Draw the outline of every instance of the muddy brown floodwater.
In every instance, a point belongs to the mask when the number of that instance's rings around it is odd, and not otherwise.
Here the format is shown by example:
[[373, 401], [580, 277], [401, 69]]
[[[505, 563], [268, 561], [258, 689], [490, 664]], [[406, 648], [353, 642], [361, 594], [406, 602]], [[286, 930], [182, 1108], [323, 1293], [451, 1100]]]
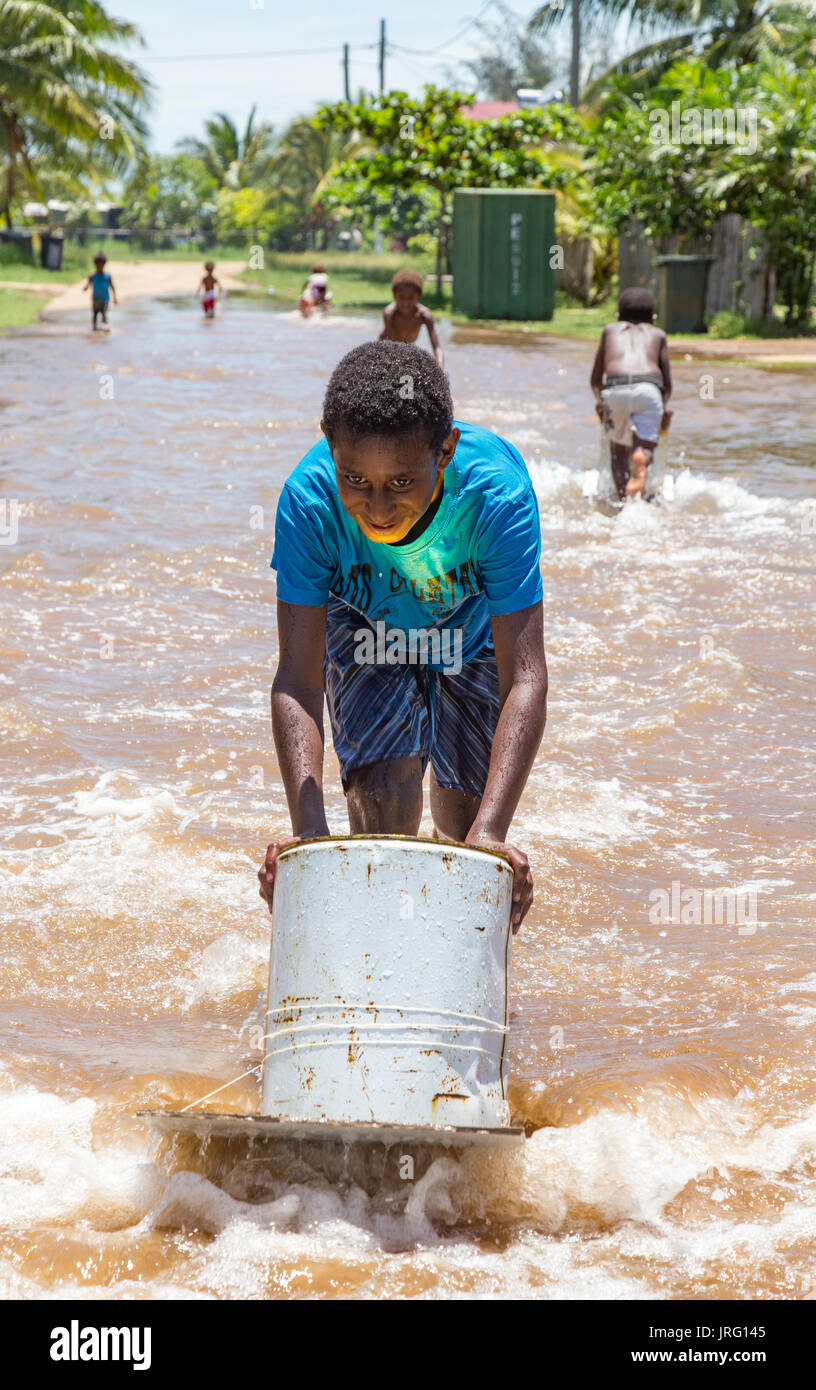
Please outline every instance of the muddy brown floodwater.
[[[813, 376], [679, 360], [670, 464], [675, 501], [602, 516], [584, 495], [599, 455], [588, 382], [592, 344], [476, 340], [447, 328], [446, 346], [457, 414], [507, 435], [527, 458], [541, 506], [546, 635], [551, 674], [550, 724], [511, 833], [534, 865], [537, 900], [515, 945], [511, 1058], [513, 1116], [530, 1134], [521, 1152], [436, 1160], [419, 1180], [403, 1213], [386, 1212], [362, 1186], [279, 1172], [262, 1201], [177, 1156], [170, 1162], [132, 1112], [184, 1105], [256, 1064], [270, 926], [254, 875], [267, 841], [289, 826], [268, 723], [268, 691], [276, 659], [274, 580], [268, 568], [279, 487], [316, 436], [323, 389], [338, 356], [378, 330], [373, 318], [313, 322], [231, 301], [221, 319], [205, 327], [189, 304], [137, 304], [119, 311], [109, 340], [87, 334], [84, 317], [0, 342], [2, 668], [2, 999], [0, 1011], [0, 1292], [3, 1296], [292, 1297], [790, 1298], [816, 1289], [816, 951], [814, 947], [814, 555], [816, 551], [816, 415]], [[254, 1111], [260, 1094], [251, 1075], [222, 1093], [217, 1108]], [[335, 761], [327, 754], [328, 809], [333, 832], [347, 828]]]

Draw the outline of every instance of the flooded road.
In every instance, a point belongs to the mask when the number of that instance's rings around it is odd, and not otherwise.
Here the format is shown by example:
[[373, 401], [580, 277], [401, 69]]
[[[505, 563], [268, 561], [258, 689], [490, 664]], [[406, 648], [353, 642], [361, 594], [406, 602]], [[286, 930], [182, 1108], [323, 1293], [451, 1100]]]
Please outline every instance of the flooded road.
[[[237, 1180], [217, 1186], [193, 1163], [169, 1162], [132, 1112], [182, 1106], [257, 1065], [270, 926], [254, 875], [267, 842], [289, 826], [269, 728], [268, 693], [276, 661], [274, 579], [269, 569], [276, 499], [287, 475], [317, 436], [324, 383], [341, 353], [379, 331], [373, 318], [310, 322], [231, 301], [220, 321], [204, 326], [188, 304], [140, 304], [118, 311], [109, 340], [69, 323], [0, 341], [0, 497], [20, 502], [0, 515], [2, 797], [0, 1064], [0, 1294], [4, 1297], [283, 1297], [792, 1298], [816, 1290], [816, 1022], [813, 577], [816, 548], [816, 416], [812, 375], [676, 361], [671, 502], [604, 517], [585, 496], [598, 463], [598, 434], [588, 383], [593, 344], [444, 336], [457, 416], [504, 433], [526, 456], [541, 504], [546, 641], [551, 675], [550, 723], [510, 837], [530, 854], [537, 898], [514, 948], [511, 1072], [514, 1118], [530, 1135], [521, 1152], [438, 1160], [416, 1185], [403, 1215], [388, 1214], [362, 1189], [280, 1176], [261, 1204]], [[220, 1093], [217, 1109], [255, 1111], [260, 1091], [251, 1074]], [[347, 829], [336, 761], [327, 750], [327, 807], [333, 833]]]

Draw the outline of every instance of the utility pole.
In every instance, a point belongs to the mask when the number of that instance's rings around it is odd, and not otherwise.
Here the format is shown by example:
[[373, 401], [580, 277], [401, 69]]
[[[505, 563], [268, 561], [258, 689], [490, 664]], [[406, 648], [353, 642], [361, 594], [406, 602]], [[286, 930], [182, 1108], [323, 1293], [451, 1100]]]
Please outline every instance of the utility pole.
[[346, 103], [351, 101], [350, 93], [349, 56], [349, 44], [344, 42], [343, 49], [343, 62], [344, 84], [344, 94]]
[[570, 101], [574, 109], [578, 107], [580, 97], [581, 43], [581, 14], [580, 10], [581, 0], [572, 0], [572, 35], [570, 81]]
[[383, 94], [385, 89], [385, 60], [386, 38], [386, 23], [385, 19], [381, 19], [380, 24], [379, 53], [379, 88], [380, 94]]

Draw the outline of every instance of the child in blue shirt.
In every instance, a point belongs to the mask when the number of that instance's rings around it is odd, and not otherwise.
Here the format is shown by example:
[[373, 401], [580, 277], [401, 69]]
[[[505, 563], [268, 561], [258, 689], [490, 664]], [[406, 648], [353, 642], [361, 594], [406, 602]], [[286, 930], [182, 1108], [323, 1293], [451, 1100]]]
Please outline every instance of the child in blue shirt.
[[[365, 343], [344, 356], [330, 379], [323, 407], [323, 439], [311, 449], [287, 480], [278, 503], [272, 566], [277, 570], [279, 662], [272, 690], [273, 733], [296, 841], [329, 834], [322, 793], [323, 703], [325, 694], [353, 834], [416, 834], [421, 819], [423, 773], [431, 762], [430, 806], [437, 836], [503, 852], [515, 868], [513, 927], [516, 931], [532, 900], [532, 881], [526, 856], [505, 839], [544, 731], [546, 690], [538, 503], [524, 461], [511, 444], [486, 430], [454, 420], [449, 385], [442, 367], [422, 349], [400, 342]], [[262, 894], [271, 905], [276, 858], [289, 839], [270, 844], [259, 878]]]
[[105, 271], [106, 257], [101, 253], [94, 257], [95, 270], [87, 278], [83, 286], [83, 290], [87, 290], [90, 285], [92, 292], [92, 330], [97, 331], [97, 318], [101, 316], [103, 324], [107, 325], [107, 310], [112, 293], [114, 303], [118, 303], [115, 289], [111, 275]]

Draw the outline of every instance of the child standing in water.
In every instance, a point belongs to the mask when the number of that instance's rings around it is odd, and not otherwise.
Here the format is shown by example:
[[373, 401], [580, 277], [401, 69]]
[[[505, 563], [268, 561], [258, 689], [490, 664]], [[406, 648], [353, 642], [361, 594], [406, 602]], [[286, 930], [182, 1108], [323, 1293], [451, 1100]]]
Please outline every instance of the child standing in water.
[[[329, 835], [323, 791], [324, 704], [326, 700], [353, 834], [417, 834], [422, 811], [424, 772], [431, 761], [430, 805], [437, 836], [498, 851], [514, 867], [513, 930], [518, 928], [533, 899], [528, 857], [506, 839], [543, 734], [547, 694], [538, 503], [525, 463], [513, 445], [480, 427], [454, 420], [448, 379], [439, 364], [413, 344], [367, 341], [344, 356], [329, 381], [322, 412], [322, 436], [288, 478], [277, 505], [273, 566], [277, 571], [279, 661], [272, 690], [273, 734], [296, 839]], [[263, 896], [272, 903], [276, 859], [291, 838], [271, 842], [259, 878]]]
[[423, 325], [427, 328], [434, 355], [441, 366], [444, 366], [444, 356], [439, 342], [433, 314], [420, 302], [423, 288], [423, 276], [413, 269], [403, 269], [396, 273], [392, 281], [393, 302], [384, 309], [384, 327], [379, 336], [381, 340], [392, 340], [410, 343], [415, 342]]
[[92, 330], [97, 332], [97, 319], [101, 317], [103, 324], [107, 326], [107, 312], [110, 299], [112, 293], [114, 304], [118, 303], [115, 288], [110, 274], [105, 271], [106, 257], [101, 253], [94, 257], [95, 270], [87, 277], [82, 290], [87, 290], [90, 285], [92, 292]]
[[207, 318], [214, 318], [216, 295], [221, 288], [220, 284], [214, 274], [215, 262], [209, 261], [205, 263], [205, 273], [202, 278], [199, 287], [201, 298], [202, 308]]
[[668, 427], [672, 412], [667, 409], [672, 387], [666, 334], [656, 327], [653, 297], [647, 289], [633, 288], [622, 291], [618, 303], [618, 321], [604, 327], [589, 381], [596, 398], [596, 412], [606, 428], [611, 447], [613, 476], [620, 499], [645, 496], [647, 473], [661, 429]]
[[306, 319], [314, 310], [319, 309], [324, 313], [328, 312], [332, 296], [328, 288], [328, 276], [323, 269], [322, 265], [318, 264], [313, 267], [312, 272], [302, 290], [299, 303], [301, 315]]

